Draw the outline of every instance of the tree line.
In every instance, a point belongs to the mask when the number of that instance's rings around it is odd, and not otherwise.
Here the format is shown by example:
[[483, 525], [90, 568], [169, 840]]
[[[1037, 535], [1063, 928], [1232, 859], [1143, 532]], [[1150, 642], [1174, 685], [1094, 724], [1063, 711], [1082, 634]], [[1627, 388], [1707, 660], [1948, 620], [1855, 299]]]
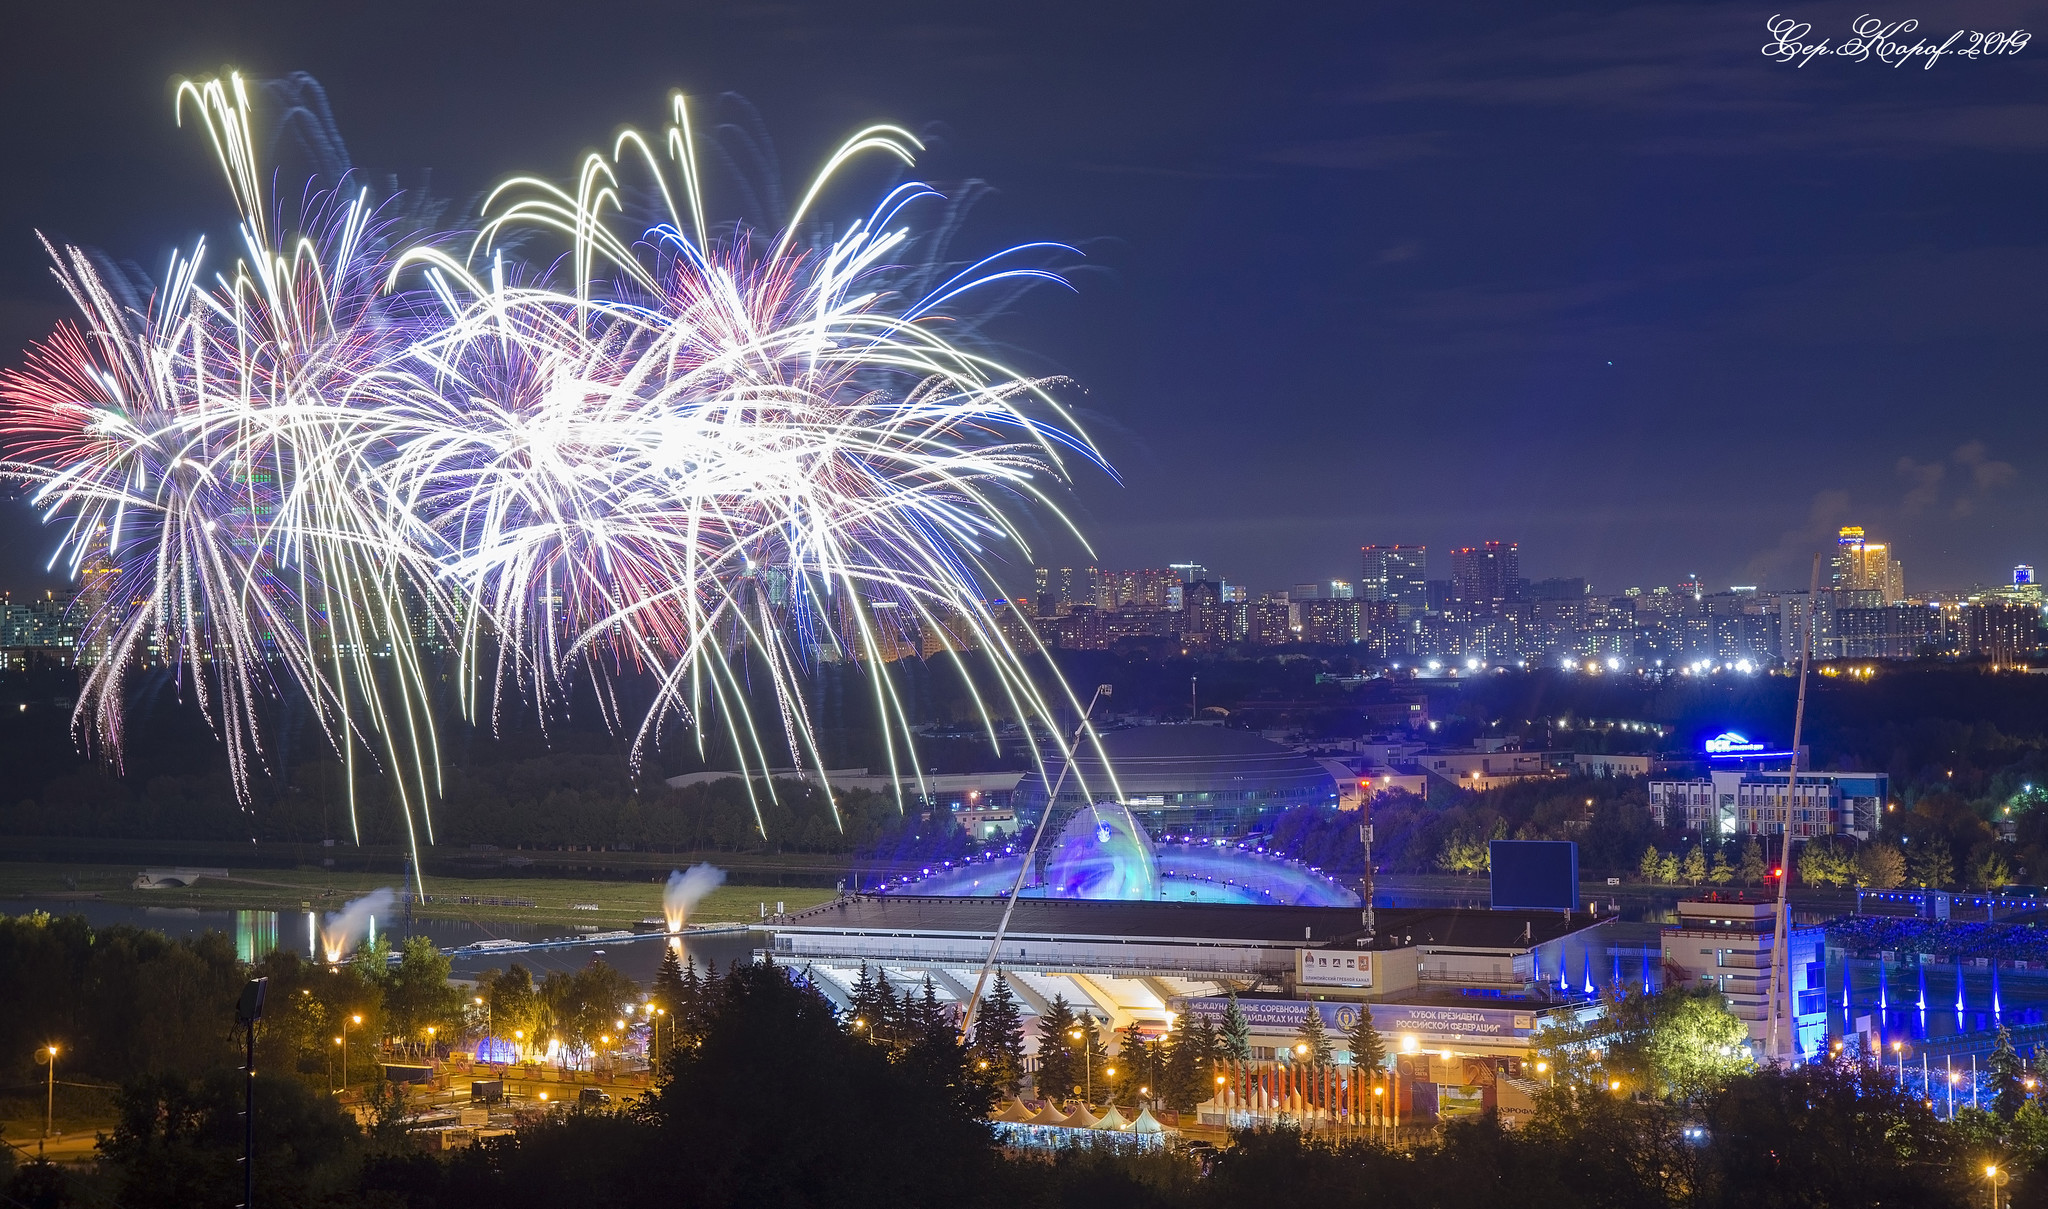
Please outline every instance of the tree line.
[[[692, 1209], [1073, 1206], [1142, 1209], [1234, 1209], [1245, 1204], [1312, 1203], [1367, 1209], [1551, 1204], [1580, 1207], [1907, 1205], [1947, 1209], [1982, 1202], [1987, 1164], [2014, 1173], [2004, 1200], [2022, 1206], [2048, 1202], [2048, 1117], [2031, 1097], [2009, 1042], [1990, 1061], [1990, 1107], [1943, 1121], [1873, 1064], [1845, 1057], [1788, 1070], [1753, 1067], [1733, 1043], [1746, 1034], [1715, 996], [1685, 991], [1616, 999], [1602, 1019], [1545, 1031], [1536, 1055], [1545, 1071], [1533, 1118], [1513, 1130], [1488, 1117], [1449, 1122], [1417, 1144], [1400, 1147], [1279, 1127], [1238, 1131], [1220, 1151], [1177, 1146], [1156, 1154], [1005, 1152], [985, 1118], [1006, 1087], [991, 1058], [1009, 1045], [1000, 1022], [965, 1044], [919, 988], [888, 991], [895, 1020], [879, 1031], [861, 1011], [839, 1011], [797, 971], [763, 963], [698, 975], [676, 966], [665, 993], [694, 994], [648, 1098], [619, 1112], [565, 1108], [453, 1155], [421, 1154], [396, 1120], [360, 1127], [319, 1091], [285, 1076], [258, 1076], [257, 1203], [293, 1207], [622, 1207], [661, 1203]], [[128, 1209], [235, 1203], [240, 1193], [240, 1078], [228, 1065], [139, 1076], [120, 1092], [120, 1116], [91, 1171], [22, 1166], [0, 1191], [21, 1205], [118, 1204]], [[1313, 1062], [1321, 1026], [1305, 1018], [1295, 1045]], [[867, 1002], [881, 1004], [882, 978], [871, 977]]]

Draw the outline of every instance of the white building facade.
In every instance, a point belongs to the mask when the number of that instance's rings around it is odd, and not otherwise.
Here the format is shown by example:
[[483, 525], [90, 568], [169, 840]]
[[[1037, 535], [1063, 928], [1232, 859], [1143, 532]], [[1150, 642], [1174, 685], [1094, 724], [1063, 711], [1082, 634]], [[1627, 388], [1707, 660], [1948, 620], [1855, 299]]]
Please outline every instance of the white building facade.
[[1878, 829], [1890, 786], [1886, 774], [1800, 771], [1796, 785], [1788, 784], [1791, 774], [1784, 770], [1716, 769], [1705, 779], [1649, 781], [1649, 807], [1653, 820], [1661, 826], [1673, 826], [1708, 836], [1779, 835], [1788, 831], [1795, 837], [1810, 838], [1842, 834], [1865, 840]]

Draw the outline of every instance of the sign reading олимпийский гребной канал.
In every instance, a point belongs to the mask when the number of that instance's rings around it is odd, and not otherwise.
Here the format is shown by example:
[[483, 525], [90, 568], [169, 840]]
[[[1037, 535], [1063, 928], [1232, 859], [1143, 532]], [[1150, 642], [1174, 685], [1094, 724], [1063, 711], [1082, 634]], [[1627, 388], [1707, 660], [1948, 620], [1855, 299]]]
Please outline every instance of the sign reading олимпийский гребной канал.
[[[1370, 1003], [1374, 1027], [1383, 1034], [1413, 1034], [1420, 1038], [1517, 1038], [1529, 1036], [1535, 1029], [1535, 1016], [1529, 1012], [1449, 1006]], [[1254, 1029], [1290, 1031], [1299, 1027], [1306, 1011], [1312, 1008], [1321, 1013], [1326, 1029], [1349, 1030], [1358, 1018], [1360, 1004], [1339, 1002], [1240, 998], [1237, 1004]], [[1202, 1014], [1220, 1021], [1229, 1001], [1221, 997], [1197, 997], [1178, 1002], [1176, 1007], [1183, 1015]]]

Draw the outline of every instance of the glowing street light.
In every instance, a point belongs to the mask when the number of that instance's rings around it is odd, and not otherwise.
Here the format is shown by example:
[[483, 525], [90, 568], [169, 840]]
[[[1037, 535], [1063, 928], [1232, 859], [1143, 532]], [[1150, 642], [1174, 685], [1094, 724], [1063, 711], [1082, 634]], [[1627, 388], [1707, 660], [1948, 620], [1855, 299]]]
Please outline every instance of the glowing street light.
[[51, 1135], [53, 1126], [54, 1090], [54, 1078], [56, 1059], [60, 1050], [56, 1044], [46, 1044], [37, 1056], [49, 1067], [46, 1097], [46, 1122], [42, 1140], [39, 1140], [38, 1155], [42, 1154], [43, 1146]]
[[347, 1067], [348, 1061], [346, 1043], [346, 1033], [351, 1024], [360, 1026], [362, 1022], [361, 1014], [353, 1014], [342, 1021], [342, 1033], [338, 1043], [341, 1048], [341, 1065], [340, 1080], [342, 1088], [346, 1088], [348, 1071]]

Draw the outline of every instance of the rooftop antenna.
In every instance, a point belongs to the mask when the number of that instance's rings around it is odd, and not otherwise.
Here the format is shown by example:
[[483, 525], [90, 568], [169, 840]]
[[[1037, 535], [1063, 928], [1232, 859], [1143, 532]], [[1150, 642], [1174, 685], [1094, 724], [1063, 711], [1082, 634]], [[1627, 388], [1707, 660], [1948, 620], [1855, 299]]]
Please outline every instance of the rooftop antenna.
[[1788, 886], [1792, 871], [1790, 849], [1793, 838], [1789, 803], [1796, 794], [1797, 779], [1802, 763], [1802, 730], [1817, 597], [1821, 555], [1816, 553], [1813, 560], [1810, 587], [1800, 631], [1799, 677], [1787, 788], [1787, 819], [1782, 825], [1781, 856], [1778, 878], [1778, 893], [1774, 923], [1774, 943], [1771, 971], [1770, 1021], [1768, 1055], [1773, 1064], [1780, 1058], [1779, 1038], [1789, 975], [1789, 964], [1786, 950], [1788, 927]]

